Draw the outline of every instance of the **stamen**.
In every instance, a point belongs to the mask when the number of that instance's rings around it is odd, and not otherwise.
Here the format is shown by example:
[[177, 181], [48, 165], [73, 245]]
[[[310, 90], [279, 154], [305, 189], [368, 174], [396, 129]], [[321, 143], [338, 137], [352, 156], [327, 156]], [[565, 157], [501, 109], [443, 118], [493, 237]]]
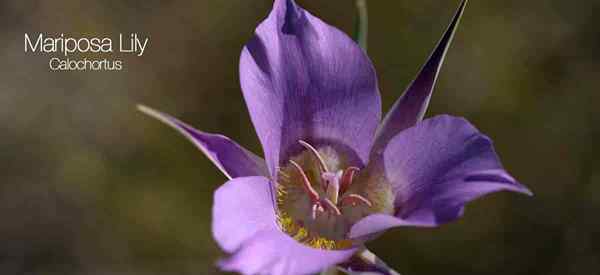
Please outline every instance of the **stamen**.
[[313, 153], [314, 156], [318, 159], [320, 166], [320, 168], [323, 170], [320, 172], [329, 172], [329, 171], [326, 164], [324, 160], [318, 151], [318, 150], [308, 143], [302, 140], [299, 140], [299, 143]]
[[[354, 206], [361, 204], [371, 207], [372, 203], [366, 198], [357, 194], [352, 194], [344, 195], [348, 190], [360, 168], [356, 167], [349, 167], [344, 170], [337, 170], [337, 172], [329, 172], [326, 164], [323, 158], [316, 148], [303, 140], [299, 140], [300, 144], [310, 151], [313, 156], [317, 159], [320, 170], [320, 177], [313, 179], [319, 181], [325, 194], [320, 195], [312, 185], [308, 176], [300, 164], [293, 160], [288, 160], [301, 177], [301, 182], [303, 189], [307, 194], [310, 200], [311, 205], [310, 212], [310, 217], [315, 221], [321, 213], [330, 212], [336, 216], [342, 215], [340, 208], [346, 205], [350, 205]], [[284, 178], [289, 180], [294, 177], [290, 174], [279, 169], [279, 174]]]
[[341, 211], [339, 209], [332, 201], [327, 198], [326, 198], [322, 201], [325, 202], [325, 206], [330, 210], [334, 212], [337, 216], [341, 215]]
[[313, 204], [312, 209], [311, 217], [314, 221], [316, 219], [319, 212], [322, 213], [326, 212], [324, 211], [326, 210], [322, 207], [321, 202], [317, 202]]
[[305, 190], [309, 196], [311, 200], [312, 203], [315, 203], [319, 201], [319, 195], [312, 186], [307, 176], [299, 164], [292, 160], [290, 160], [290, 162], [298, 171], [300, 173], [303, 180], [302, 183]]
[[340, 190], [340, 194], [344, 194], [346, 192], [353, 180], [354, 176], [360, 169], [356, 167], [348, 167], [343, 173], [341, 179]]
[[352, 206], [356, 206], [358, 202], [366, 205], [370, 207], [372, 206], [372, 204], [369, 200], [362, 196], [357, 194], [349, 194], [341, 199], [340, 204], [340, 205], [344, 206], [343, 205], [351, 204]]

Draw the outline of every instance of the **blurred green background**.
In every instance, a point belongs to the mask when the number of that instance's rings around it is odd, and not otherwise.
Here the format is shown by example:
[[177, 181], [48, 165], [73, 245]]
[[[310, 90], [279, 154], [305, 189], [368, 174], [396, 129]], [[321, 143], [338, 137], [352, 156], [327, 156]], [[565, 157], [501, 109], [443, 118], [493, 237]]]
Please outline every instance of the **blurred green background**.
[[[3, 0], [0, 5], [0, 159], [0, 274], [218, 274], [213, 264], [223, 256], [210, 233], [212, 193], [226, 179], [195, 147], [174, 131], [135, 110], [135, 103], [143, 103], [174, 115], [200, 129], [225, 134], [255, 152], [261, 152], [238, 85], [238, 59], [242, 47], [271, 8], [271, 0], [135, 1], [41, 1]], [[431, 274], [596, 274], [600, 269], [600, 122], [600, 28], [600, 0], [563, 1], [553, 0], [490, 0], [469, 3], [444, 66], [427, 115], [447, 113], [468, 118], [493, 140], [507, 170], [536, 193], [533, 198], [512, 194], [495, 194], [469, 204], [464, 219], [437, 229], [394, 229], [367, 246], [404, 275]], [[414, 0], [408, 1], [369, 1], [370, 26], [369, 53], [377, 69], [385, 112], [410, 82], [451, 19], [459, 1]], [[151, 37], [148, 48], [142, 57], [115, 54], [103, 57], [124, 59], [123, 72], [50, 72], [47, 62], [52, 55], [23, 53], [23, 33], [36, 34], [40, 32], [52, 35], [63, 33], [75, 36], [112, 36], [133, 31]], [[297, 1], [314, 14], [352, 34], [355, 16], [353, 0], [303, 1]]]

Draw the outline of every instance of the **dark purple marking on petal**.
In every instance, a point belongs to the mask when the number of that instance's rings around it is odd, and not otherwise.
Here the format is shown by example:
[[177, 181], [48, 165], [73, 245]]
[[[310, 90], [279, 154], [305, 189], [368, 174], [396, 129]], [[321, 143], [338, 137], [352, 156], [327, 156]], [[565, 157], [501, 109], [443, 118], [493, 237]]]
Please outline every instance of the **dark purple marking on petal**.
[[179, 132], [189, 140], [207, 156], [228, 179], [247, 176], [268, 176], [266, 165], [264, 160], [239, 145], [230, 139], [222, 135], [212, 134], [201, 132], [169, 115], [157, 111], [145, 106], [139, 105], [138, 109], [142, 112], [166, 124]]
[[390, 139], [403, 130], [411, 127], [423, 119], [433, 91], [437, 78], [447, 52], [468, 0], [463, 0], [460, 6], [454, 16], [452, 21], [445, 32], [427, 61], [423, 66], [417, 76], [405, 91], [403, 95], [394, 103], [393, 107], [389, 110], [377, 132], [375, 142], [373, 146], [373, 153], [377, 154], [381, 153]]
[[399, 134], [390, 141], [380, 158], [374, 159], [367, 169], [384, 174], [385, 180], [391, 184], [394, 195], [395, 216], [369, 218], [354, 225], [351, 235], [355, 237], [375, 233], [386, 228], [403, 225], [422, 226], [435, 226], [455, 220], [462, 215], [465, 204], [486, 194], [499, 191], [510, 191], [531, 195], [530, 191], [519, 183], [504, 170], [489, 138], [480, 133], [467, 121], [463, 119], [444, 115], [425, 120]]
[[291, 154], [297, 153], [304, 148], [297, 141], [303, 140], [318, 147], [324, 144], [354, 152], [354, 165], [362, 167], [367, 160], [376, 128], [381, 116], [380, 101], [375, 71], [369, 59], [356, 43], [344, 33], [320, 20], [298, 6], [291, 0], [276, 0], [271, 14], [257, 27], [255, 37], [244, 47], [240, 59], [240, 82], [250, 115], [264, 150], [266, 161], [272, 175], [276, 176], [276, 168], [284, 163]]

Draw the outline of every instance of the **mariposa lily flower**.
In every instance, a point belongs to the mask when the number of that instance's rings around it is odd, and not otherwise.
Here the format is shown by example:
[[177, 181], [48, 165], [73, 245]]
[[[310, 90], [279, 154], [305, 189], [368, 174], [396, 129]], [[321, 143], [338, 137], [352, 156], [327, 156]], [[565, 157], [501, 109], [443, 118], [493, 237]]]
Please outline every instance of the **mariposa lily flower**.
[[465, 119], [444, 115], [423, 119], [440, 67], [466, 3], [462, 3], [446, 32], [418, 75], [381, 122], [380, 98], [375, 71], [365, 52], [343, 32], [327, 24], [295, 4], [294, 0], [275, 0], [272, 12], [257, 28], [255, 35], [242, 51], [240, 59], [240, 79], [244, 98], [264, 152], [264, 160], [224, 136], [202, 132], [170, 116], [143, 106], [141, 110], [171, 126], [190, 140], [230, 179], [215, 192], [212, 231], [217, 243], [231, 256], [218, 264], [222, 269], [247, 274], [311, 274], [345, 262], [364, 249], [364, 243], [387, 229], [402, 226], [434, 227], [454, 220], [462, 216], [465, 203], [489, 193], [504, 190], [530, 194], [529, 190], [515, 181], [503, 168], [489, 138], [482, 134]]

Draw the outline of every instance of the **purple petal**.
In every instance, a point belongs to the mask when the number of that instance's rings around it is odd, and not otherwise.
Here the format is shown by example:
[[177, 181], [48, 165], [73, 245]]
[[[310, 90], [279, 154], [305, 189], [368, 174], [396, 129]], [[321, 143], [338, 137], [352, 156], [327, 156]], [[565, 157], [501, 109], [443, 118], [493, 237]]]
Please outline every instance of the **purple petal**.
[[464, 206], [468, 202], [489, 193], [505, 190], [527, 194], [532, 194], [527, 188], [516, 182], [503, 168], [492, 146], [491, 140], [482, 134], [466, 120], [444, 115], [428, 119], [402, 132], [391, 140], [380, 157], [373, 160], [368, 169], [381, 172], [390, 184], [395, 195], [394, 205], [396, 217], [380, 215], [366, 218], [353, 226], [351, 236], [357, 237], [377, 232], [391, 227], [404, 225], [419, 226], [434, 226], [455, 220], [462, 215]]
[[403, 130], [412, 126], [423, 119], [425, 113], [433, 91], [434, 86], [446, 54], [465, 8], [467, 0], [463, 0], [452, 21], [431, 55], [421, 69], [418, 75], [408, 87], [402, 96], [396, 101], [391, 109], [386, 115], [381, 126], [377, 131], [376, 138], [373, 148], [373, 153], [380, 153], [391, 138]]
[[230, 258], [220, 262], [220, 267], [226, 271], [235, 271], [244, 274], [268, 274], [277, 275], [312, 274], [317, 273], [331, 266], [338, 264], [347, 260], [357, 251], [356, 249], [340, 250], [323, 250], [311, 248], [301, 244], [277, 229], [267, 231], [263, 231], [259, 233]]
[[240, 60], [240, 81], [250, 114], [263, 147], [266, 161], [271, 172], [293, 152], [302, 149], [297, 140], [304, 140], [314, 145], [325, 144], [336, 145], [340, 148], [351, 148], [358, 161], [366, 162], [371, 146], [375, 130], [380, 119], [380, 100], [374, 68], [366, 55], [353, 40], [337, 29], [323, 22], [298, 6], [291, 0], [276, 0], [272, 12], [256, 29], [256, 35], [243, 49]]
[[245, 241], [249, 240], [258, 232], [265, 230], [270, 230], [276, 226], [276, 221], [271, 186], [268, 179], [263, 177], [243, 177], [233, 179], [222, 185], [217, 189], [214, 196], [212, 229], [214, 237], [220, 246], [226, 251], [231, 253], [239, 249]]
[[311, 248], [299, 243], [283, 232], [277, 227], [271, 186], [266, 178], [260, 177], [247, 177], [234, 179], [223, 185], [216, 191], [213, 210], [213, 233], [215, 238], [224, 250], [234, 254], [229, 258], [218, 263], [224, 271], [234, 271], [246, 274], [309, 274], [318, 272], [328, 267], [344, 261], [355, 253], [356, 249], [332, 251]]
[[176, 130], [188, 139], [206, 155], [225, 175], [228, 179], [247, 176], [266, 176], [268, 174], [264, 160], [242, 147], [225, 136], [201, 132], [182, 122], [166, 114], [157, 111], [145, 106], [139, 105], [138, 109], [142, 112], [163, 122]]
[[394, 216], [385, 214], [372, 214], [360, 220], [360, 221], [353, 225], [349, 234], [349, 238], [356, 239], [364, 238], [369, 236], [386, 230], [392, 228], [402, 226], [432, 227], [432, 225], [427, 223], [422, 224], [415, 222], [410, 222]]

